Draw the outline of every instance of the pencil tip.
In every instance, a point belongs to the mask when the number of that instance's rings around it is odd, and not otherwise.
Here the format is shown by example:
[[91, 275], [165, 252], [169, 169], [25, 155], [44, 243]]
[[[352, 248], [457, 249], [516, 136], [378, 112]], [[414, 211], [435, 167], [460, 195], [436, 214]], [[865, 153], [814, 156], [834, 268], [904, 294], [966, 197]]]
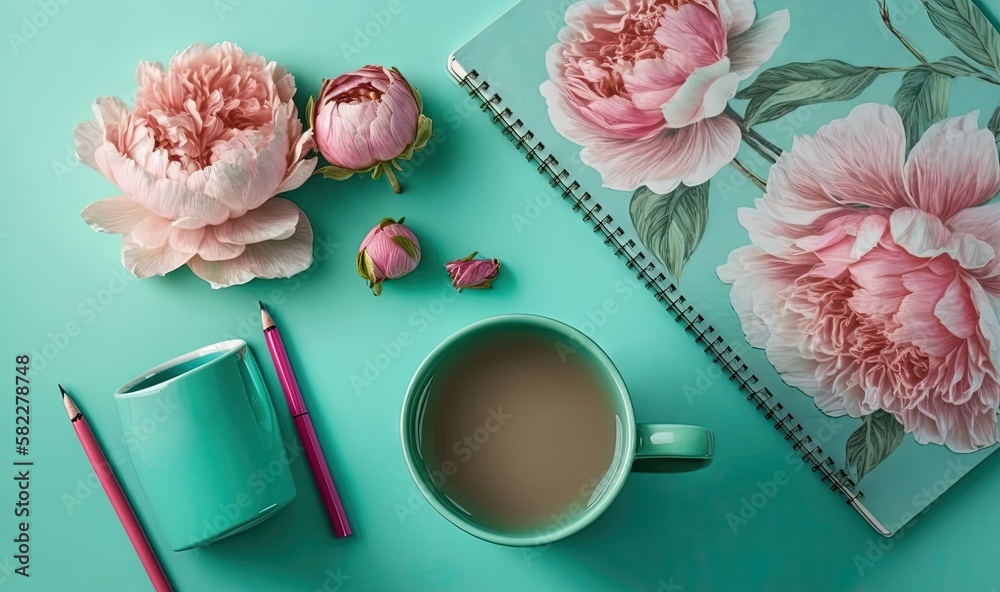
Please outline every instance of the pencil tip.
[[65, 390], [61, 385], [62, 384], [57, 384], [57, 386], [58, 386], [62, 396], [64, 399], [67, 395], [67, 394]]
[[260, 306], [261, 311], [266, 310], [264, 303], [262, 301], [258, 301]]

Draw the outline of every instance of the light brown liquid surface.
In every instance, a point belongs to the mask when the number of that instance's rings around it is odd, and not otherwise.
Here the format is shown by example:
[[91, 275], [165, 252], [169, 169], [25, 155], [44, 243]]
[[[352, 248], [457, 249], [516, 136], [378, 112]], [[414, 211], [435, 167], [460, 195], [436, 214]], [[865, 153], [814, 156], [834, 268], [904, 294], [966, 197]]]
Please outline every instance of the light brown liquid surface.
[[505, 531], [532, 530], [570, 521], [586, 508], [614, 459], [617, 436], [617, 423], [608, 384], [601, 373], [591, 368], [582, 350], [561, 355], [555, 338], [539, 332], [514, 331], [497, 334], [457, 353], [433, 377], [423, 422], [421, 452], [438, 488], [481, 525]]

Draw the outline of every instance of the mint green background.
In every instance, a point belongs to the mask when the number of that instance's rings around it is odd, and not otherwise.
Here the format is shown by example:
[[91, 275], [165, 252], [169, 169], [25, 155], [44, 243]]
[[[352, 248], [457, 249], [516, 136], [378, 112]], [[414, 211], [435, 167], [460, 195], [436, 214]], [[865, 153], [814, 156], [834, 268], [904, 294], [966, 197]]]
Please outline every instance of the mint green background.
[[[33, 0], [0, 4], [0, 63], [6, 79], [2, 113], [4, 213], [0, 220], [0, 272], [3, 278], [0, 354], [6, 372], [0, 415], [0, 590], [146, 590], [149, 584], [104, 494], [81, 485], [92, 474], [58, 400], [57, 380], [76, 396], [113, 461], [127, 452], [111, 396], [114, 389], [149, 366], [221, 338], [245, 336], [260, 359], [267, 360], [255, 300], [285, 300], [274, 308], [356, 533], [347, 540], [334, 540], [301, 456], [290, 467], [300, 494], [286, 510], [256, 529], [202, 550], [173, 554], [149, 531], [167, 572], [179, 590], [388, 590], [955, 590], [988, 592], [1000, 585], [995, 566], [999, 458], [991, 457], [894, 539], [882, 540], [788, 453], [788, 446], [728, 381], [705, 379], [714, 366], [649, 295], [636, 288], [625, 268], [492, 127], [442, 70], [446, 56], [513, 3], [471, 6], [461, 2], [401, 0], [402, 9], [361, 52], [345, 57], [343, 47], [389, 2], [280, 4], [232, 0], [233, 11], [217, 14], [223, 2], [132, 2], [71, 0], [15, 54], [7, 37], [42, 8]], [[421, 89], [440, 138], [398, 197], [380, 180], [312, 181], [290, 196], [306, 211], [325, 247], [316, 266], [298, 278], [214, 291], [184, 269], [164, 278], [124, 281], [116, 237], [94, 234], [77, 216], [83, 205], [116, 192], [104, 178], [83, 166], [65, 165], [74, 125], [90, 116], [89, 105], [99, 94], [131, 95], [138, 60], [165, 60], [191, 42], [229, 39], [286, 65], [299, 78], [299, 104], [327, 77], [371, 61], [396, 65]], [[630, 385], [638, 421], [706, 424], [717, 433], [717, 461], [705, 471], [678, 475], [633, 474], [614, 505], [592, 526], [573, 538], [533, 552], [490, 545], [463, 533], [422, 503], [402, 461], [397, 419], [406, 384], [424, 355], [449, 334], [475, 320], [512, 311], [547, 315], [583, 329], [609, 353]], [[64, 344], [46, 365], [34, 360], [32, 423], [32, 578], [12, 574], [13, 483], [13, 357], [52, 343]], [[384, 216], [403, 216], [422, 240], [424, 260], [416, 271], [374, 299], [353, 269], [356, 244]], [[476, 250], [505, 262], [493, 292], [464, 292], [449, 303], [442, 263]], [[371, 384], [357, 393], [351, 383], [403, 331], [408, 343]], [[762, 487], [774, 494], [735, 534], [725, 518], [753, 500]], [[114, 462], [127, 492], [135, 491], [136, 482], [127, 463]], [[263, 364], [276, 403], [281, 403], [274, 373]], [[295, 433], [286, 412], [280, 417], [286, 440]], [[682, 387], [704, 388], [704, 394], [687, 400]], [[854, 556], [873, 558], [860, 574]], [[90, 493], [67, 511], [66, 498]], [[148, 507], [135, 503], [140, 518], [150, 519]]]

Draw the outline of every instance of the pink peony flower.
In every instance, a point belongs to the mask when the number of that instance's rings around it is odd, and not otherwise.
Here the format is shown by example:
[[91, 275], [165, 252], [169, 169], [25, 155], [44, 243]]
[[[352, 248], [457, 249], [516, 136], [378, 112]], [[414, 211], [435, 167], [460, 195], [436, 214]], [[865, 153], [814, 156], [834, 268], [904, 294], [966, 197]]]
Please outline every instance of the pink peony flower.
[[705, 183], [736, 156], [742, 137], [737, 123], [722, 115], [741, 80], [745, 80], [773, 55], [789, 28], [788, 10], [781, 10], [757, 21], [753, 0], [587, 0], [571, 5], [565, 16], [567, 25], [545, 57], [550, 79], [541, 85], [541, 92], [547, 101], [550, 119], [558, 132], [583, 147], [581, 159], [601, 173], [606, 188], [631, 191], [643, 186], [665, 195], [682, 183], [693, 187]]
[[497, 259], [474, 259], [478, 252], [474, 252], [469, 256], [446, 263], [445, 268], [451, 280], [452, 286], [458, 291], [465, 289], [483, 289], [492, 288], [492, 284], [498, 275], [501, 262]]
[[733, 251], [718, 275], [732, 286], [731, 299], [750, 344], [763, 349], [786, 382], [813, 397], [818, 408], [828, 415], [862, 417], [880, 409], [893, 415], [919, 443], [943, 444], [955, 452], [969, 452], [997, 443], [997, 414], [1000, 396], [1000, 203], [983, 205], [1000, 191], [1000, 163], [993, 133], [977, 127], [978, 112], [932, 125], [906, 158], [904, 126], [899, 115], [889, 106], [869, 104], [856, 108], [847, 118], [827, 124], [812, 137], [798, 137], [790, 153], [785, 153], [771, 171], [765, 196], [739, 215], [754, 244]]
[[382, 283], [389, 279], [397, 279], [413, 271], [419, 263], [421, 257], [420, 244], [413, 232], [403, 224], [404, 218], [397, 220], [386, 218], [368, 232], [360, 244], [356, 262], [357, 270], [360, 276], [367, 280], [375, 296], [380, 296], [382, 289]]
[[185, 264], [215, 288], [244, 283], [256, 277], [269, 278], [288, 277], [308, 268], [312, 261], [312, 229], [304, 213], [290, 201], [272, 196], [301, 186], [314, 170], [317, 159], [302, 158], [312, 147], [312, 132], [303, 132], [292, 98], [296, 90], [293, 78], [284, 68], [227, 42], [210, 47], [199, 43], [174, 56], [165, 71], [160, 63], [141, 62], [137, 72], [139, 88], [134, 109], [130, 111], [120, 99], [102, 96], [94, 105], [95, 120], [80, 123], [74, 134], [79, 159], [102, 174], [121, 190], [122, 195], [95, 202], [84, 209], [81, 216], [95, 231], [122, 234], [122, 263], [138, 278], [163, 275]]
[[371, 172], [375, 179], [384, 172], [396, 193], [402, 192], [392, 168], [401, 169], [395, 159], [408, 160], [415, 151], [422, 150], [431, 136], [432, 128], [431, 120], [422, 114], [422, 103], [419, 94], [397, 70], [375, 65], [369, 65], [355, 71], [324, 82], [318, 100], [311, 109], [317, 148], [330, 165], [317, 171], [328, 177], [341, 180], [356, 174]]

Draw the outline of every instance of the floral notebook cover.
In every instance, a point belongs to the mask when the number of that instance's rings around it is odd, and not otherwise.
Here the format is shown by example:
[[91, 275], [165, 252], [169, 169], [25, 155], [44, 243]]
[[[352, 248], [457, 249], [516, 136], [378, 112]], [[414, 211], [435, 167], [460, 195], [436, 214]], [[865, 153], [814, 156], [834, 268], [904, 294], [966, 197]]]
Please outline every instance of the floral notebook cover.
[[997, 447], [1000, 398], [1000, 160], [1000, 35], [995, 14], [976, 0], [843, 0], [835, 3], [777, 0], [523, 0], [453, 55], [449, 69], [516, 142], [609, 240], [694, 335], [783, 430], [792, 444], [880, 533], [892, 535]]

